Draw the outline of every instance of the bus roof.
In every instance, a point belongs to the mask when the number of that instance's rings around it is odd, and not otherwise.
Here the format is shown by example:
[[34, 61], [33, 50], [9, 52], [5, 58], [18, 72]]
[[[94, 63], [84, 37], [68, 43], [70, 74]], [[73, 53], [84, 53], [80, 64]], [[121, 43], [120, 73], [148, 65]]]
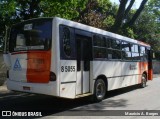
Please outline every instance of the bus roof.
[[58, 24], [62, 24], [67, 26], [75, 28], [86, 31], [99, 34], [111, 37], [122, 40], [134, 43], [145, 46], [150, 47], [150, 45], [141, 41], [140, 41], [127, 37], [117, 34], [110, 32], [97, 28], [83, 24], [69, 20], [57, 17], [43, 17], [41, 18], [35, 18], [23, 21], [23, 22], [18, 23], [12, 26], [14, 26], [20, 24], [24, 22], [28, 22], [33, 20], [44, 19], [51, 19], [55, 20]]
[[57, 17], [54, 17], [54, 21], [55, 19], [57, 23], [65, 25], [79, 29], [86, 31], [88, 31], [94, 33], [100, 34], [111, 37], [118, 39], [119, 39], [130, 42], [145, 46], [150, 47], [150, 45], [141, 41], [140, 41], [133, 39], [120, 35], [113, 33], [100, 29], [90, 26], [86, 25], [76, 22], [61, 18]]

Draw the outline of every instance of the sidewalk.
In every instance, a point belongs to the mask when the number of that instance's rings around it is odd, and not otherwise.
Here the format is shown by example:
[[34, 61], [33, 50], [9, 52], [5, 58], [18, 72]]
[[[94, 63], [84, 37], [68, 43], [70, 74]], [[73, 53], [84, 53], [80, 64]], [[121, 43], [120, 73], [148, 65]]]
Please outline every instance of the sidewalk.
[[7, 89], [6, 85], [2, 85], [4, 86], [0, 86], [0, 95], [3, 94], [11, 92]]
[[153, 78], [156, 78], [160, 77], [160, 74], [153, 74]]

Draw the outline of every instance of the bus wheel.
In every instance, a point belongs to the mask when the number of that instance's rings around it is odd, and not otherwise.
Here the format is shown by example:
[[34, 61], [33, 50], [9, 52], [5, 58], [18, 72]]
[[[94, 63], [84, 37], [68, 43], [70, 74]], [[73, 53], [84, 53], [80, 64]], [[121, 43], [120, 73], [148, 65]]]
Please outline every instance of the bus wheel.
[[100, 79], [97, 79], [95, 83], [94, 89], [93, 100], [94, 102], [98, 102], [103, 100], [106, 94], [106, 86], [104, 80]]
[[143, 74], [141, 80], [140, 88], [141, 86], [141, 88], [145, 88], [146, 86], [147, 81], [146, 76], [147, 75]]

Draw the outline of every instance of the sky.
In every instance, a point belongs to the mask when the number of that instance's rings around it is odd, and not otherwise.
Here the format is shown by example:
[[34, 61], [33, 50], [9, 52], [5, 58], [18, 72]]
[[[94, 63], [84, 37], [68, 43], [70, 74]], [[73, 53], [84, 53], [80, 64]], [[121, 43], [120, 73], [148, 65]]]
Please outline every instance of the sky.
[[[135, 0], [135, 2], [133, 6], [133, 8], [137, 8], [135, 9], [139, 8], [140, 4], [141, 4], [142, 0]], [[111, 0], [111, 1], [117, 3], [115, 4], [119, 4], [119, 0]]]

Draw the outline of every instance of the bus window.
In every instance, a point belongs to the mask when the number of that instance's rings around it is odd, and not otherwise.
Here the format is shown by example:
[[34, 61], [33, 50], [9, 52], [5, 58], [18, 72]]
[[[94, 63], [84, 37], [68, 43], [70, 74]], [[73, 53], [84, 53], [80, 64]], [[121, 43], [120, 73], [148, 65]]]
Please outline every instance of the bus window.
[[94, 58], [107, 58], [106, 55], [106, 49], [104, 48], [94, 47]]
[[35, 50], [47, 50], [49, 49], [51, 45], [52, 31], [52, 21], [46, 20], [38, 20], [33, 21], [29, 21], [25, 23], [22, 23], [12, 27], [11, 31], [10, 40], [10, 46], [9, 48], [10, 52], [18, 51]]
[[77, 48], [75, 41], [75, 30], [72, 28], [64, 25], [60, 25], [59, 27], [59, 31], [60, 39], [59, 38], [60, 42], [60, 58], [63, 59], [76, 59], [76, 46]]
[[26, 40], [23, 34], [17, 34], [16, 43], [16, 48], [23, 46], [26, 46]]
[[106, 47], [106, 41], [105, 37], [103, 37], [99, 35], [95, 35], [94, 34], [93, 39], [94, 46], [102, 47]]
[[145, 47], [141, 46], [140, 48], [140, 52], [141, 54], [145, 54], [146, 52], [146, 51]]
[[120, 49], [120, 44], [121, 44], [119, 40], [112, 39], [111, 41], [111, 45], [112, 49]]
[[71, 49], [70, 36], [70, 31], [66, 26], [63, 30], [63, 48], [64, 52], [66, 55], [66, 56], [70, 57], [71, 55]]
[[135, 60], [140, 60], [139, 52], [138, 45], [136, 45], [132, 44], [131, 47], [132, 55], [132, 59]]
[[126, 51], [129, 52], [130, 50], [130, 44], [127, 42], [122, 42], [122, 46], [120, 47], [122, 47], [122, 51]]
[[122, 47], [122, 58], [125, 60], [132, 60], [131, 50], [130, 43], [126, 42], [122, 42], [121, 49]]
[[116, 60], [121, 59], [121, 51], [110, 49], [107, 50], [108, 58], [109, 59], [115, 59]]
[[141, 61], [147, 61], [148, 57], [148, 56], [147, 52], [146, 47], [142, 46], [140, 48], [140, 55]]
[[116, 60], [121, 59], [121, 49], [120, 51], [121, 42], [119, 40], [111, 38], [108, 38], [107, 41], [109, 43], [106, 43], [110, 45], [109, 46], [107, 50], [108, 59], [115, 59]]
[[106, 38], [99, 35], [94, 35], [93, 38], [94, 52], [94, 58], [107, 58], [106, 55]]

